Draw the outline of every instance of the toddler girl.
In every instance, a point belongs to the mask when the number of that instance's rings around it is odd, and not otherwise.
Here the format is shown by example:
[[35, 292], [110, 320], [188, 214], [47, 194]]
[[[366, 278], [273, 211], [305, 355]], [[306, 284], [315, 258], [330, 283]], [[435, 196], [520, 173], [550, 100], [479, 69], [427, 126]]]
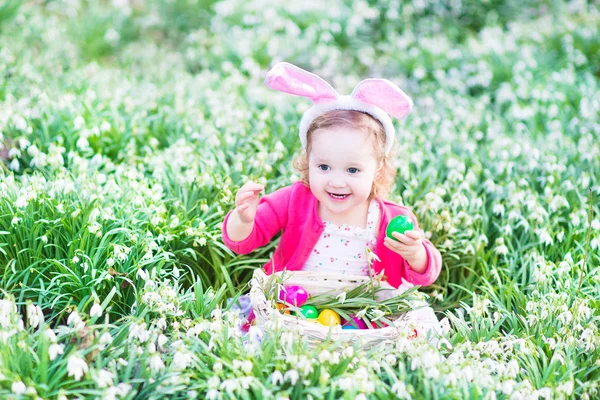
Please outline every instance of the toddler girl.
[[[223, 241], [234, 253], [245, 254], [266, 244], [278, 233], [282, 231], [282, 236], [271, 260], [264, 267], [267, 274], [284, 270], [297, 270], [331, 272], [356, 275], [368, 275], [367, 248], [377, 256], [373, 262], [373, 272], [382, 274], [391, 286], [402, 289], [414, 285], [427, 286], [437, 279], [441, 266], [441, 255], [431, 242], [423, 238], [414, 215], [409, 209], [383, 199], [392, 186], [395, 173], [391, 151], [395, 135], [390, 115], [402, 118], [410, 113], [413, 101], [394, 84], [384, 79], [368, 79], [361, 82], [354, 90], [351, 96], [341, 96], [323, 79], [288, 63], [277, 63], [266, 76], [265, 84], [275, 90], [311, 98], [315, 104], [303, 115], [299, 130], [303, 152], [293, 161], [302, 176], [302, 180], [258, 199], [265, 186], [249, 181], [241, 187], [236, 196], [235, 207], [225, 218], [223, 229]], [[393, 234], [396, 240], [386, 237], [386, 228], [391, 219], [399, 215], [407, 215], [414, 223], [414, 230]], [[432, 311], [428, 311], [428, 318], [436, 319]]]

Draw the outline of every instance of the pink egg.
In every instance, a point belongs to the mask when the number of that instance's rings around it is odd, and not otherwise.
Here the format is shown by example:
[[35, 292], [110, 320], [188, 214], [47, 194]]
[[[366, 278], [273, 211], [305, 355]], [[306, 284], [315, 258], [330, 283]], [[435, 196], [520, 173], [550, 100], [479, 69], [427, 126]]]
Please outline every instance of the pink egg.
[[[368, 329], [367, 325], [361, 318], [354, 316], [352, 319], [352, 320], [358, 329]], [[344, 325], [351, 326], [352, 326], [352, 322], [348, 322]]]
[[299, 307], [305, 304], [308, 298], [308, 293], [303, 287], [295, 285], [291, 285], [289, 286], [284, 286], [281, 290], [279, 294], [279, 300], [283, 301], [293, 305]]
[[253, 309], [251, 309], [248, 315], [247, 320], [248, 324], [252, 324], [252, 323], [255, 319], [255, 314]]

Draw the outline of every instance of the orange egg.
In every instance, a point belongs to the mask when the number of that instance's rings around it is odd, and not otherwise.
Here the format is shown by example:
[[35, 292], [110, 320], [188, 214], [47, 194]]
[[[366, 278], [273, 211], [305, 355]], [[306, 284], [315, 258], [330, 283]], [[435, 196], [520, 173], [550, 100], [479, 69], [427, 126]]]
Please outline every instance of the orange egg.
[[281, 312], [285, 314], [290, 315], [290, 312], [284, 304], [278, 303], [277, 302], [277, 307], [280, 311]]
[[326, 310], [321, 311], [318, 317], [318, 321], [323, 325], [327, 326], [340, 325], [341, 323], [341, 319], [339, 315], [334, 311], [329, 309], [324, 309]]

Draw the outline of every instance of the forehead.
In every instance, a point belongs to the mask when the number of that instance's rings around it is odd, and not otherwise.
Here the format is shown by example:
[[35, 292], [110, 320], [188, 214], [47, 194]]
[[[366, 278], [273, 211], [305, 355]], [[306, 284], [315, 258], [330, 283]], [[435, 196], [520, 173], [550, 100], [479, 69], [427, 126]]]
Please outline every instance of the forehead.
[[343, 126], [334, 128], [318, 129], [311, 134], [310, 153], [310, 158], [321, 158], [325, 159], [333, 157], [342, 157], [346, 159], [350, 159], [361, 160], [367, 158], [375, 157], [375, 151], [373, 141], [368, 132]]

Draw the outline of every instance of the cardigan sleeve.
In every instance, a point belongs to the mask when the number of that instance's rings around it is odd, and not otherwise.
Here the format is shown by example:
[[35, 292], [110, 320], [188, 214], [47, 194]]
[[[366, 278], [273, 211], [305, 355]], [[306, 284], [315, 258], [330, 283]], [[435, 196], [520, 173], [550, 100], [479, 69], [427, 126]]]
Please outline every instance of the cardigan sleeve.
[[266, 245], [287, 223], [291, 186], [287, 186], [272, 193], [264, 196], [260, 199], [252, 231], [246, 239], [237, 242], [230, 239], [225, 228], [233, 210], [228, 213], [225, 218], [222, 227], [222, 235], [224, 244], [235, 253], [240, 254], [247, 254], [259, 247]]
[[[441, 254], [429, 240], [423, 238], [422, 242], [426, 252], [427, 258], [427, 268], [421, 273], [414, 271], [406, 260], [402, 258], [403, 279], [415, 285], [423, 286], [427, 286], [435, 282], [441, 271], [442, 261]], [[414, 230], [419, 230], [418, 222], [415, 215], [410, 211], [410, 217], [414, 223]]]

